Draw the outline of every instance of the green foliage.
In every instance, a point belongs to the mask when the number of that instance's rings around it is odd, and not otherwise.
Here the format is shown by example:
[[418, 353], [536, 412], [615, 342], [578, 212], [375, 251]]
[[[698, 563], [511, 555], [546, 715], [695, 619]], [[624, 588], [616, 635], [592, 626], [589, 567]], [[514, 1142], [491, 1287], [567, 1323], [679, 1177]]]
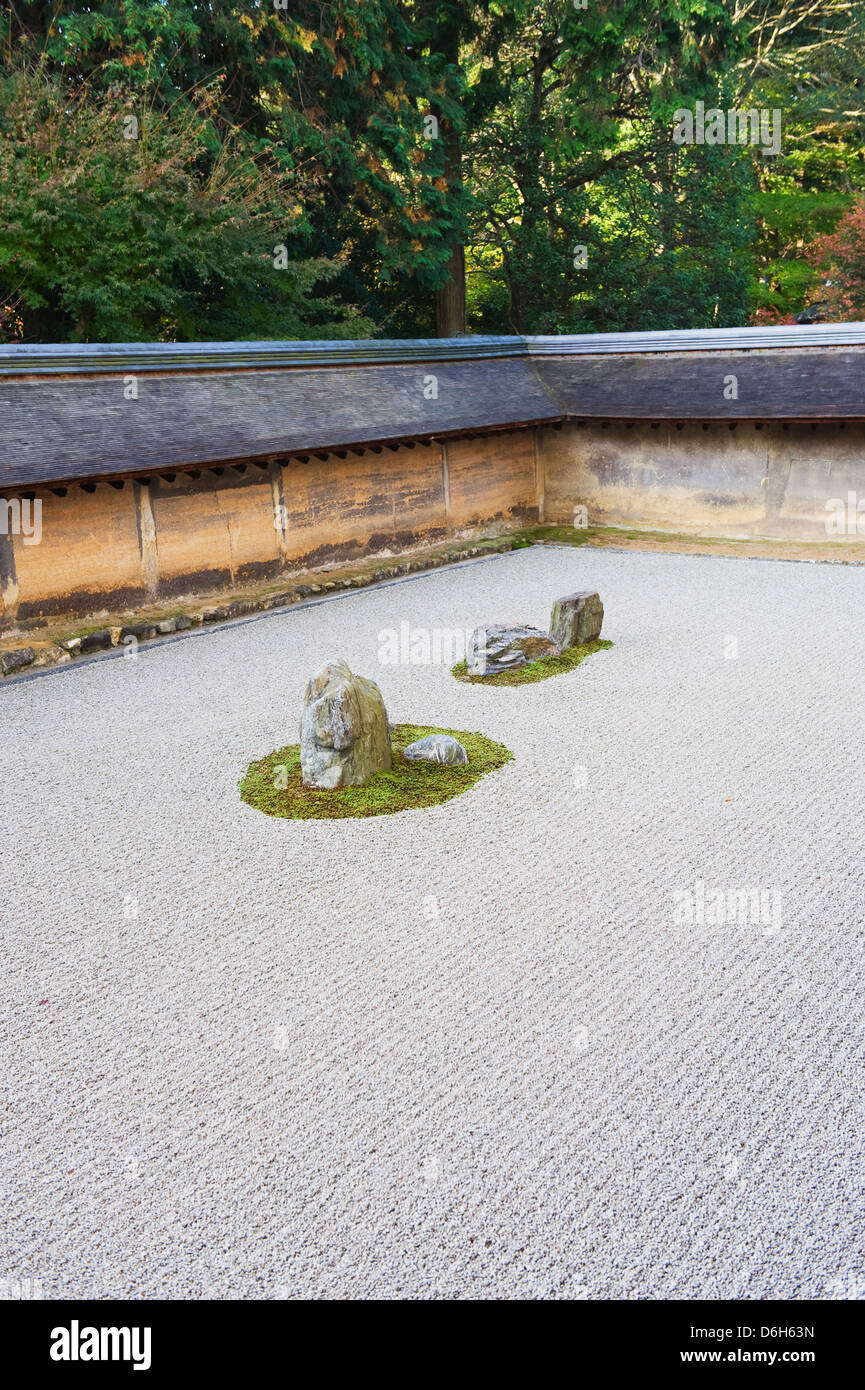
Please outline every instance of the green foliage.
[[723, 63], [738, 53], [738, 39], [721, 4], [662, 3], [647, 17], [645, 4], [633, 2], [577, 10], [565, 2], [540, 6], [517, 0], [497, 7], [480, 35], [482, 59], [475, 81], [474, 125], [466, 140], [467, 163], [480, 194], [475, 200], [469, 249], [471, 324], [489, 330], [505, 306], [510, 330], [522, 332], [576, 332], [603, 329], [670, 328], [741, 322], [745, 309], [749, 217], [745, 205], [751, 178], [747, 165], [717, 148], [678, 149], [672, 142], [672, 113], [681, 103], [718, 95]]
[[838, 0], [741, 0], [739, 11], [745, 50], [729, 76], [738, 105], [780, 110], [784, 121], [781, 155], [769, 160], [751, 152], [757, 185], [752, 200], [755, 228], [752, 252], [751, 310], [755, 322], [791, 322], [813, 310], [816, 317], [826, 317], [820, 302], [825, 298], [810, 252], [816, 242], [830, 233], [865, 186], [865, 106], [862, 87], [865, 68], [865, 7]]
[[[559, 332], [708, 326], [787, 319], [826, 297], [808, 248], [832, 233], [865, 188], [865, 7], [842, 0], [626, 0], [575, 7], [571, 0], [331, 0], [290, 0], [283, 9], [265, 0], [17, 0], [0, 12], [5, 71], [0, 83], [0, 334], [28, 339], [191, 338], [428, 335], [436, 330], [434, 295], [447, 284], [465, 246], [468, 326], [480, 332]], [[674, 146], [671, 113], [699, 99], [709, 106], [779, 109], [783, 116], [783, 151], [772, 160], [751, 147]], [[115, 138], [121, 114], [136, 115], [142, 135], [136, 143]], [[285, 243], [289, 269], [273, 270], [273, 246]]]
[[[341, 267], [335, 259], [288, 256], [288, 247], [304, 243], [303, 210], [273, 164], [215, 126], [208, 92], [161, 108], [143, 86], [136, 101], [114, 88], [94, 95], [87, 87], [72, 89], [39, 68], [16, 67], [0, 79], [0, 303], [7, 305], [6, 334], [26, 340], [95, 341], [334, 337], [362, 335], [373, 327], [349, 306], [316, 294], [316, 286], [334, 279]], [[285, 269], [275, 267], [274, 247], [285, 245]], [[128, 117], [137, 120], [136, 138], [124, 137]]]
[[[514, 756], [505, 746], [477, 733], [403, 724], [392, 727], [393, 766], [390, 771], [378, 773], [362, 786], [327, 790], [304, 787], [301, 776], [299, 744], [286, 747], [250, 764], [240, 784], [241, 800], [271, 816], [294, 819], [331, 819], [362, 818], [439, 805], [470, 789], [484, 775], [502, 766]], [[468, 764], [442, 764], [402, 758], [401, 751], [410, 743], [432, 734], [450, 734], [464, 745], [469, 759]]]
[[[323, 274], [343, 303], [369, 306], [379, 321], [409, 293], [428, 295], [442, 280], [462, 197], [444, 180], [442, 142], [425, 140], [423, 123], [434, 89], [439, 110], [458, 122], [457, 77], [412, 47], [407, 17], [394, 0], [348, 0], [323, 7], [311, 0], [293, 0], [285, 11], [259, 0], [241, 6], [229, 0], [105, 0], [87, 5], [69, 0], [52, 0], [4, 11], [5, 47], [11, 63], [28, 62], [97, 109], [101, 100], [127, 101], [140, 120], [143, 103], [164, 114], [208, 92], [208, 119], [201, 132], [202, 153], [217, 161], [228, 146], [242, 164], [252, 158], [260, 171], [271, 170], [285, 182], [284, 211], [277, 224], [291, 218], [292, 258], [301, 263], [317, 257]], [[249, 335], [287, 334], [276, 328], [257, 288], [250, 303]], [[326, 334], [353, 310], [344, 314], [312, 312], [305, 336]], [[230, 335], [248, 300], [242, 283], [233, 301], [225, 304], [223, 332]], [[175, 220], [167, 197], [159, 212], [185, 237], [187, 220], [184, 204]], [[301, 330], [306, 317], [299, 271], [294, 293]], [[213, 336], [214, 307], [206, 325], [190, 328], [190, 336]], [[372, 322], [352, 324], [354, 337], [372, 332]], [[5, 108], [14, 95], [8, 87], [1, 97]]]

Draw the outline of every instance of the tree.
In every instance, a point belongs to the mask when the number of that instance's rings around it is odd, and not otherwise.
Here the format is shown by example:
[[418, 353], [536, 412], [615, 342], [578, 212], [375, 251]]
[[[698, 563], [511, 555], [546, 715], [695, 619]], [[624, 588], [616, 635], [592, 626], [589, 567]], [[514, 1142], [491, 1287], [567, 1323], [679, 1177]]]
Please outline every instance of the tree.
[[472, 45], [478, 33], [478, 7], [469, 0], [416, 0], [409, 8], [412, 25], [412, 42], [420, 53], [429, 76], [429, 115], [432, 119], [430, 134], [441, 145], [443, 186], [450, 196], [449, 220], [443, 229], [445, 258], [435, 291], [435, 330], [438, 337], [454, 337], [466, 332], [465, 241], [469, 196], [464, 177], [463, 137], [471, 121], [472, 94], [466, 70], [471, 61]]
[[504, 310], [511, 332], [548, 332], [650, 326], [671, 327], [742, 320], [747, 276], [740, 263], [747, 242], [745, 200], [748, 177], [723, 151], [678, 149], [672, 143], [672, 112], [686, 100], [715, 97], [737, 40], [721, 4], [662, 2], [649, 15], [638, 0], [578, 10], [568, 3], [512, 0], [493, 9], [479, 40], [484, 65], [474, 89], [486, 91], [485, 120], [476, 124], [467, 143], [467, 177], [476, 195], [469, 262], [473, 318], [485, 327]]
[[37, 68], [19, 65], [0, 79], [0, 305], [6, 306], [0, 331], [26, 341], [347, 337], [370, 332], [373, 325], [350, 307], [316, 291], [340, 272], [338, 263], [325, 257], [291, 257], [288, 251], [304, 213], [279, 170], [261, 155], [254, 157], [229, 135], [216, 138], [210, 93], [198, 90], [192, 99], [159, 109], [144, 86], [134, 98], [113, 88], [98, 95]]
[[257, 157], [263, 154], [282, 172], [303, 209], [307, 237], [297, 254], [324, 254], [341, 266], [333, 290], [354, 300], [356, 290], [379, 319], [403, 297], [431, 296], [446, 277], [450, 251], [447, 238], [459, 214], [460, 192], [447, 183], [443, 145], [425, 138], [424, 119], [432, 95], [440, 96], [442, 61], [426, 57], [413, 43], [408, 14], [397, 0], [340, 0], [323, 7], [315, 0], [293, 0], [283, 8], [258, 0], [242, 6], [231, 0], [104, 0], [90, 5], [63, 0], [34, 4], [19, 0], [7, 17], [6, 47], [38, 55], [48, 71], [74, 86], [86, 81], [90, 92], [116, 87], [134, 94], [146, 88], [154, 105], [167, 108], [204, 87], [216, 97], [210, 113], [216, 147], [228, 135]]
[[779, 110], [784, 118], [781, 155], [769, 161], [752, 151], [755, 185], [752, 206], [756, 223], [753, 250], [754, 271], [750, 297], [756, 321], [787, 321], [819, 314], [820, 289], [809, 247], [832, 231], [865, 183], [865, 107], [861, 77], [865, 66], [865, 7], [844, 0], [736, 0], [731, 17], [744, 43], [730, 78], [735, 104]]
[[[0, 37], [10, 73], [23, 64], [58, 85], [59, 110], [74, 109], [79, 135], [90, 110], [95, 140], [105, 137], [106, 103], [125, 108], [159, 136], [166, 180], [164, 197], [147, 185], [174, 251], [162, 261], [154, 245], [142, 264], [179, 279], [173, 309], [145, 310], [143, 278], [128, 332], [234, 333], [363, 329], [391, 336], [478, 330], [523, 332], [690, 326], [792, 316], [818, 294], [817, 273], [805, 249], [832, 230], [865, 187], [862, 72], [865, 67], [865, 7], [843, 0], [602, 0], [425, 0], [98, 0], [11, 0], [0, 16]], [[5, 156], [10, 183], [24, 198], [15, 227], [35, 245], [48, 207], [37, 208], [20, 176], [26, 148], [39, 186], [61, 197], [68, 263], [77, 266], [78, 295], [87, 280], [83, 249], [72, 250], [71, 169], [111, 189], [114, 221], [91, 209], [115, 255], [145, 199], [144, 149], [67, 152], [50, 177], [34, 157], [39, 136], [18, 130]], [[50, 279], [49, 249], [22, 281], [19, 319], [10, 314], [13, 272], [26, 264], [7, 244], [5, 332], [122, 333], [124, 295], [97, 251], [91, 253], [111, 293], [90, 284], [87, 312], [74, 310], [72, 280]], [[672, 112], [699, 100], [723, 108], [778, 107], [784, 114], [783, 152], [772, 161], [750, 148], [676, 147], [671, 138]], [[291, 266], [276, 287], [252, 250], [265, 227], [277, 228]], [[245, 211], [220, 223], [215, 189], [222, 179]], [[179, 161], [195, 129], [194, 149], [183, 180]], [[184, 253], [184, 235], [196, 240], [195, 257]]]
[[860, 320], [865, 316], [865, 198], [860, 198], [846, 211], [834, 233], [820, 238], [810, 252], [808, 259], [815, 272], [822, 278], [819, 293], [824, 312], [822, 316], [833, 321]]

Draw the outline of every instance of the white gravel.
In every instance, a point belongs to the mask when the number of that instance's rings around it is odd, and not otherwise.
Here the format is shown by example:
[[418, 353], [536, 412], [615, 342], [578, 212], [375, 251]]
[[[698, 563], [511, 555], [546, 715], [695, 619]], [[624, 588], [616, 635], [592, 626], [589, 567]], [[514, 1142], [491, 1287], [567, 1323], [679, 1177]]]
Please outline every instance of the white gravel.
[[[865, 570], [838, 566], [536, 548], [141, 649], [138, 660], [104, 659], [0, 690], [5, 772], [2, 855], [2, 1280], [37, 1279], [50, 1297], [863, 1298], [862, 952], [865, 743]], [[236, 782], [250, 760], [295, 739], [306, 677], [331, 654], [380, 682], [392, 719], [482, 731], [509, 744], [516, 760], [446, 806], [372, 820], [316, 823], [272, 820], [239, 802]], [[569, 675], [526, 688], [490, 689], [457, 684], [444, 666], [379, 666], [378, 633], [405, 620], [434, 629], [513, 619], [545, 626], [556, 595], [598, 587], [614, 646]], [[675, 920], [677, 897], [701, 881], [707, 891], [760, 888], [781, 918], [692, 926]]]

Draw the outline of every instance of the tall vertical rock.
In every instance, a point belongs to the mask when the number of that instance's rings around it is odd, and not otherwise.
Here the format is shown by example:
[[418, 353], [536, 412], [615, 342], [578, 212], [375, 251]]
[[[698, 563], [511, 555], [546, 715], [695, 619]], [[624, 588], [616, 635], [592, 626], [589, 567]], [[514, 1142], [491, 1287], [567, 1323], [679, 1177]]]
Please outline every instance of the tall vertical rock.
[[585, 644], [598, 638], [601, 632], [604, 610], [599, 595], [593, 591], [581, 591], [556, 600], [553, 605], [550, 623], [550, 637], [564, 648]]
[[305, 695], [300, 727], [302, 780], [306, 786], [328, 789], [362, 784], [379, 771], [390, 769], [392, 760], [388, 721], [385, 706], [378, 686], [370, 680], [353, 674], [345, 661], [330, 661], [309, 681]]

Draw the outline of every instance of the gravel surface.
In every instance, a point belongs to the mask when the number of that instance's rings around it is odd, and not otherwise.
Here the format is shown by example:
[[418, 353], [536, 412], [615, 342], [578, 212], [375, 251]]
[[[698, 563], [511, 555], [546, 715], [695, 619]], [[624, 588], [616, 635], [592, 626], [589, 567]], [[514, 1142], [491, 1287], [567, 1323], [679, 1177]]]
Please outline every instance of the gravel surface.
[[[538, 547], [140, 649], [138, 659], [112, 658], [9, 684], [0, 693], [4, 753], [2, 963], [2, 1279], [37, 1279], [47, 1297], [268, 1298], [863, 1298], [862, 1004], [865, 573], [845, 567]], [[306, 678], [335, 654], [380, 683], [392, 721], [481, 731], [509, 745], [516, 759], [447, 805], [372, 820], [304, 822], [272, 820], [240, 802], [236, 783], [249, 761], [295, 739]], [[506, 690], [459, 684], [444, 665], [380, 665], [379, 632], [392, 627], [470, 628], [487, 619], [546, 625], [553, 598], [586, 587], [601, 591], [612, 647], [563, 677]], [[764, 895], [698, 921], [697, 900], [748, 888]]]

